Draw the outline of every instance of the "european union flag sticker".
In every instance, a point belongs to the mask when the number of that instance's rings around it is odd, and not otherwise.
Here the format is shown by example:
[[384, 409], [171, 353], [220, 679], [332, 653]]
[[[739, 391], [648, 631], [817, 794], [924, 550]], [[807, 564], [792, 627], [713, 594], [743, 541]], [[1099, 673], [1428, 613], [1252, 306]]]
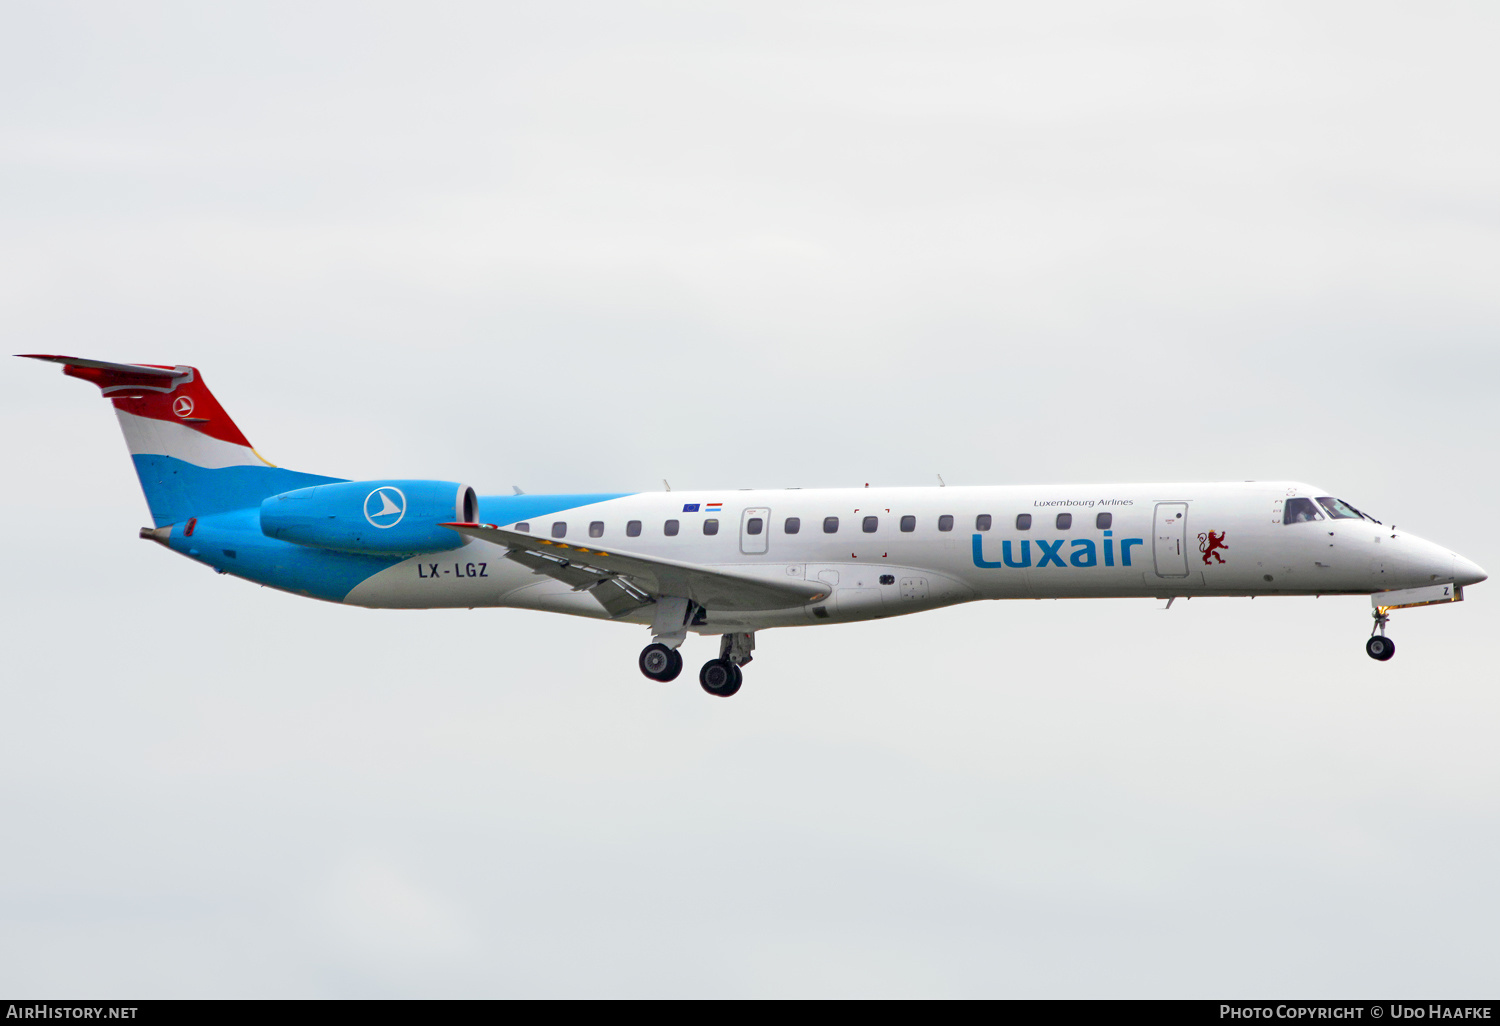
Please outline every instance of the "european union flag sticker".
[[700, 504], [694, 503], [687, 503], [689, 504], [684, 504], [682, 512], [687, 513], [697, 513], [700, 509]]

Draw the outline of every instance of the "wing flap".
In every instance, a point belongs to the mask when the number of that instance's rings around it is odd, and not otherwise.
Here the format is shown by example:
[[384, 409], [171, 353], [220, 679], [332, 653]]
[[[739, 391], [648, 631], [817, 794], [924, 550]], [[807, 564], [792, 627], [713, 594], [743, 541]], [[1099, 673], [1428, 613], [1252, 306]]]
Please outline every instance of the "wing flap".
[[653, 602], [651, 597], [613, 574], [584, 565], [580, 566], [558, 556], [511, 548], [506, 554], [507, 558], [530, 568], [536, 573], [554, 578], [570, 585], [577, 591], [586, 591], [599, 602], [614, 619]]
[[628, 595], [632, 587], [650, 598], [671, 597], [686, 598], [709, 610], [756, 611], [800, 606], [829, 597], [827, 585], [795, 579], [770, 580], [658, 557], [587, 547], [479, 523], [448, 523], [443, 525], [469, 537], [508, 547], [512, 559], [582, 590], [590, 587], [607, 609], [611, 607], [599, 593], [608, 583]]

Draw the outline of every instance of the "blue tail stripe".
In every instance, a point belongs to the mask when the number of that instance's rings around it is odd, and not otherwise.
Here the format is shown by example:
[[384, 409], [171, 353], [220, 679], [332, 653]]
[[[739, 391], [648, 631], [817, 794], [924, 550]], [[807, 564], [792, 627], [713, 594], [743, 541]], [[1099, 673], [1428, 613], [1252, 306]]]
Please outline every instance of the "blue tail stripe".
[[132, 457], [156, 527], [182, 522], [192, 517], [202, 517], [245, 508], [258, 508], [263, 499], [282, 492], [345, 480], [266, 466], [241, 466], [207, 469], [164, 455], [139, 454]]

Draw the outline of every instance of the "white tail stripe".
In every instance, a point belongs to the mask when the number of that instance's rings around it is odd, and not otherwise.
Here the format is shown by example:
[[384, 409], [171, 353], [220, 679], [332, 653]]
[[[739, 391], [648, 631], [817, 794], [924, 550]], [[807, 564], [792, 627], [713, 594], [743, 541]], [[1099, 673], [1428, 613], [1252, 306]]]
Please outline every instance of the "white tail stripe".
[[251, 448], [213, 438], [184, 424], [140, 416], [116, 409], [129, 452], [133, 455], [161, 455], [175, 458], [205, 469], [216, 469], [235, 466], [271, 466]]

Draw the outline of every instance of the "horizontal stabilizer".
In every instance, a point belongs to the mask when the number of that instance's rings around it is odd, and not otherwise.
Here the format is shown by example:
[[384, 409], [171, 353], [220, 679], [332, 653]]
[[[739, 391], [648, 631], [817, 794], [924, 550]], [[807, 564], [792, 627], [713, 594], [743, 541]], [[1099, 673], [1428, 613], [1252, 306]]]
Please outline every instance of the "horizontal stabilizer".
[[166, 367], [157, 365], [125, 364], [58, 355], [30, 354], [16, 354], [21, 357], [63, 364], [69, 367], [75, 367], [104, 373], [96, 376], [116, 375], [121, 377], [142, 378], [157, 384], [163, 384], [158, 379], [169, 379], [180, 376], [184, 373], [185, 368]]
[[[20, 354], [28, 358], [63, 364], [63, 374], [93, 383], [122, 415], [121, 420], [132, 455], [150, 453], [183, 458], [198, 465], [218, 466], [239, 464], [266, 465], [212, 394], [194, 367], [118, 363], [58, 355]], [[194, 457], [205, 455], [191, 440], [194, 436], [237, 447], [244, 451], [218, 452], [206, 458], [221, 462], [204, 464]]]
[[795, 579], [770, 580], [658, 557], [582, 546], [480, 523], [447, 523], [442, 525], [472, 538], [505, 546], [523, 558], [518, 560], [541, 572], [576, 585], [594, 577], [622, 576], [652, 598], [686, 598], [709, 610], [752, 611], [796, 607], [828, 598], [828, 585]]

